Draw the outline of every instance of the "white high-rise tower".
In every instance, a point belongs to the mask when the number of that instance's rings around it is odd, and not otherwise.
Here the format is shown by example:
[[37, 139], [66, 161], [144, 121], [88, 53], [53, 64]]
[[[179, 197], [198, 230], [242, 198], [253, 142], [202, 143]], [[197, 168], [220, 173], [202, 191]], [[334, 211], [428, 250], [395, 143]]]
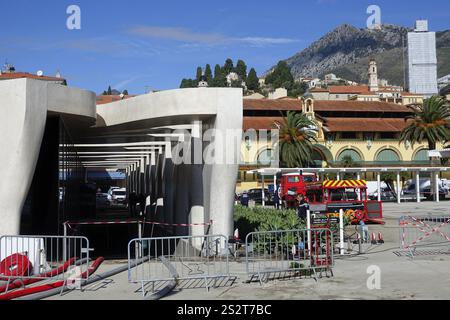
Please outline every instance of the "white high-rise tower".
[[368, 74], [369, 82], [369, 88], [371, 92], [375, 92], [379, 91], [378, 80], [377, 64], [375, 60], [375, 59], [372, 58], [370, 61]]
[[407, 70], [408, 74], [408, 86], [411, 93], [421, 94], [428, 96], [438, 94], [437, 77], [436, 37], [435, 32], [428, 32], [428, 20], [417, 20], [414, 31], [408, 33], [408, 66]]

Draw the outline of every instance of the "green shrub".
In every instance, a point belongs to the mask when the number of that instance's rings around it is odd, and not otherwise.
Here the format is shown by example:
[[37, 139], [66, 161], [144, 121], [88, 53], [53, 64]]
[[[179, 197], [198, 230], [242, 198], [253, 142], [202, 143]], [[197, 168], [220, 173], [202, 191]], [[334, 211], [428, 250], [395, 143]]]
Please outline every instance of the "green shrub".
[[235, 227], [239, 229], [241, 239], [245, 239], [248, 233], [257, 232], [287, 230], [292, 230], [305, 228], [305, 223], [299, 219], [295, 210], [279, 210], [260, 207], [250, 208], [237, 205], [235, 209], [234, 219], [235, 223]]

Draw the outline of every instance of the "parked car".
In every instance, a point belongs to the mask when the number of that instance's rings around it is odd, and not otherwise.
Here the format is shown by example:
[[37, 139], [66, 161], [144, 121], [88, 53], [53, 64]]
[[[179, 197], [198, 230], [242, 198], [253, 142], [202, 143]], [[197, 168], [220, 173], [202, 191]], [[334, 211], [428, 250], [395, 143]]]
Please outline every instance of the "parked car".
[[111, 187], [110, 188], [108, 191], [108, 195], [112, 195], [112, 191], [114, 190], [121, 189], [120, 187], [113, 187], [115, 186]]
[[[430, 179], [425, 179], [421, 178], [419, 181], [419, 187], [420, 197], [431, 201], [434, 197], [434, 191], [435, 190], [431, 191], [431, 184]], [[402, 190], [403, 196], [408, 197], [415, 199], [417, 197], [416, 182], [415, 180], [409, 180], [406, 185], [404, 189]], [[448, 192], [443, 186], [440, 182], [439, 189], [439, 199], [445, 199]]]
[[105, 210], [109, 208], [110, 206], [110, 202], [108, 198], [108, 194], [106, 193], [97, 193], [96, 196], [96, 209], [99, 210]]
[[125, 188], [118, 188], [112, 190], [109, 195], [109, 200], [112, 206], [119, 206], [121, 207], [126, 206], [127, 195], [126, 190]]
[[[255, 201], [255, 203], [262, 204], [262, 189], [258, 188], [254, 189], [250, 189], [247, 193], [249, 197], [249, 199]], [[269, 192], [269, 190], [268, 189], [264, 189], [264, 197], [265, 203], [266, 205], [270, 205], [273, 204], [274, 198], [274, 194]]]

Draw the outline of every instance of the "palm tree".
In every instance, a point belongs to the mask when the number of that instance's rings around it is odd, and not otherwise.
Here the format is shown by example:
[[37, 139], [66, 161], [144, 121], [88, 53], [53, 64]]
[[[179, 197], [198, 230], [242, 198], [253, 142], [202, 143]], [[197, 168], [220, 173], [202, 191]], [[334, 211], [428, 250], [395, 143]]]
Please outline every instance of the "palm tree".
[[415, 143], [422, 143], [423, 141], [427, 141], [429, 150], [435, 150], [438, 142], [445, 143], [450, 140], [450, 106], [446, 100], [438, 96], [433, 96], [432, 98], [426, 99], [422, 105], [412, 105], [407, 107], [411, 110], [413, 114], [406, 117], [404, 120], [408, 122], [408, 126], [401, 132], [400, 141], [405, 143], [410, 142], [413, 147]]
[[316, 136], [318, 129], [317, 123], [313, 120], [309, 118], [304, 114], [291, 111], [288, 111], [286, 117], [283, 114], [283, 123], [274, 123], [280, 131], [279, 134], [279, 141], [277, 147], [280, 153], [281, 160], [286, 166], [291, 168], [308, 166], [311, 162], [311, 156], [313, 152], [313, 142], [317, 142]]

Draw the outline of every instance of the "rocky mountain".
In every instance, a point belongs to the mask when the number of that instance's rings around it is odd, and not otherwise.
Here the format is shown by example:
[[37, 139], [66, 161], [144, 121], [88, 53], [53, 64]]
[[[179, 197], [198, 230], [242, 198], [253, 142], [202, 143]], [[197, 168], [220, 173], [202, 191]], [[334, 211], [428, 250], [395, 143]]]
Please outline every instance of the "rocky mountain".
[[[373, 57], [377, 60], [379, 71], [379, 77], [386, 79], [392, 84], [403, 85], [404, 76], [403, 59], [404, 53], [403, 46], [406, 42], [407, 28], [394, 25], [383, 25], [380, 30], [359, 29], [345, 23], [333, 30], [301, 52], [286, 60], [295, 78], [299, 78], [303, 76], [318, 77], [322, 78], [325, 74], [334, 73], [338, 76], [345, 79], [363, 83], [367, 82], [367, 70], [369, 58]], [[450, 30], [437, 33], [438, 77], [450, 74]]]

